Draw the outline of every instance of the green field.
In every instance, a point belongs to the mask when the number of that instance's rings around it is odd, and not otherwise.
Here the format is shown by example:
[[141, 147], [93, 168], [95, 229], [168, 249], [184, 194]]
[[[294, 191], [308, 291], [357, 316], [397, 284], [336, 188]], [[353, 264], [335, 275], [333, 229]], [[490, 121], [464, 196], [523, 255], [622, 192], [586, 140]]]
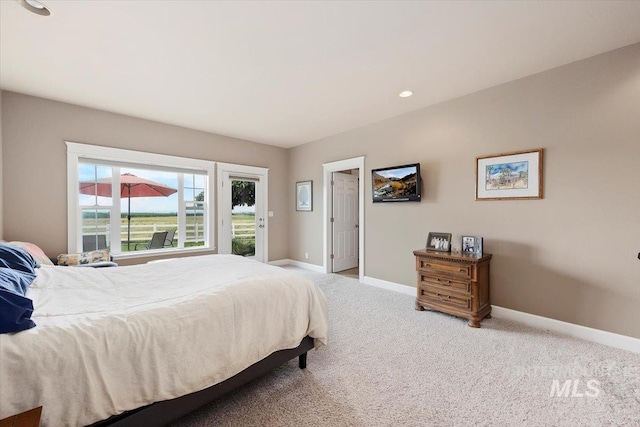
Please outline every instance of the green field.
[[[121, 232], [122, 252], [133, 251], [137, 243], [140, 250], [143, 244], [149, 242], [154, 231], [163, 231], [177, 228], [177, 215], [137, 214], [132, 213], [131, 224], [131, 234], [130, 249], [127, 248], [127, 221], [126, 214], [121, 220]], [[255, 216], [251, 214], [234, 214], [231, 219], [237, 231], [232, 243], [234, 253], [245, 255], [253, 254], [255, 250], [255, 233], [251, 225], [255, 224]], [[201, 246], [204, 244], [202, 235], [203, 217], [199, 216], [188, 216], [186, 221], [187, 229], [187, 241], [185, 247]], [[109, 217], [102, 218], [83, 218], [83, 226], [84, 234], [105, 234], [109, 224]], [[195, 235], [196, 224], [201, 238], [196, 242]], [[172, 244], [175, 248], [178, 244], [177, 237]]]
[[232, 240], [232, 253], [238, 255], [247, 256], [251, 256], [255, 255], [255, 214], [233, 214], [232, 219], [233, 227], [235, 227], [235, 234]]

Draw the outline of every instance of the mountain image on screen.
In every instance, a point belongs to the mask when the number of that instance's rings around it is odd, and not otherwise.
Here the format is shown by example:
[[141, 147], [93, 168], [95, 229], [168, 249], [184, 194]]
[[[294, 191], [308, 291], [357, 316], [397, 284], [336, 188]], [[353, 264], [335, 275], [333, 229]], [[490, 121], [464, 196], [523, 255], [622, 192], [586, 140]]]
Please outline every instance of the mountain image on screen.
[[385, 197], [391, 197], [395, 198], [400, 197], [407, 197], [416, 194], [417, 176], [416, 172], [410, 173], [401, 177], [387, 176], [382, 175], [385, 172], [373, 172], [374, 190], [374, 196], [382, 198]]

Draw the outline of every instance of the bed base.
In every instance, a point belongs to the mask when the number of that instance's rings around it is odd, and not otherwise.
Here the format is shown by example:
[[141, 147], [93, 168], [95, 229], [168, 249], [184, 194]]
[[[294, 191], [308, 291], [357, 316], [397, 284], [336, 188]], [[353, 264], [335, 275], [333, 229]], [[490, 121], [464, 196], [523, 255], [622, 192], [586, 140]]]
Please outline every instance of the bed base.
[[120, 414], [91, 425], [90, 427], [138, 427], [142, 425], [150, 427], [157, 427], [165, 425], [232, 391], [292, 359], [298, 356], [300, 369], [306, 369], [307, 352], [314, 347], [313, 338], [306, 336], [296, 348], [277, 351], [269, 356], [254, 364], [232, 377], [222, 382], [200, 391], [173, 399], [154, 403], [147, 406]]

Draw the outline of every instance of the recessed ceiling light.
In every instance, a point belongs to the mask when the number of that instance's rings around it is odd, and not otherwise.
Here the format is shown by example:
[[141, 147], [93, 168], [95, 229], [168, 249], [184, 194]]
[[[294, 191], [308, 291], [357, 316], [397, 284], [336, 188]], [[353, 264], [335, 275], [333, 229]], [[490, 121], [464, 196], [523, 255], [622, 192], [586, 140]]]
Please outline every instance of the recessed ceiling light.
[[49, 10], [43, 4], [36, 0], [17, 0], [21, 5], [28, 10], [36, 14], [44, 16], [48, 16], [51, 14]]
[[406, 91], [402, 91], [399, 95], [400, 97], [405, 98], [409, 97], [413, 95], [413, 92], [408, 90], [404, 90]]

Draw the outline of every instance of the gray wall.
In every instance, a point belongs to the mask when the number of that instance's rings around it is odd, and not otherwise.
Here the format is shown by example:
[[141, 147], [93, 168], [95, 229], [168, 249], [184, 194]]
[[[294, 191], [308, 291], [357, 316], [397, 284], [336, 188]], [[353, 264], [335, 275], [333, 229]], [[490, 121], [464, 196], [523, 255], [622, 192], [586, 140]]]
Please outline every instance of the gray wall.
[[274, 217], [269, 218], [269, 258], [274, 259], [286, 258], [288, 254], [288, 195], [280, 190], [288, 183], [288, 157], [286, 149], [231, 138], [53, 101], [5, 91], [2, 95], [3, 148], [4, 178], [4, 236], [6, 240], [22, 240], [37, 243], [50, 257], [67, 252], [66, 154], [65, 140], [112, 147], [264, 167], [269, 168], [269, 210], [274, 211]]
[[[365, 275], [414, 287], [416, 279], [413, 250], [424, 247], [428, 231], [452, 232], [456, 241], [464, 234], [484, 236], [485, 251], [493, 254], [491, 277], [492, 304], [640, 338], [640, 262], [636, 257], [640, 247], [640, 43], [568, 65], [292, 149], [289, 153], [291, 190], [297, 180], [314, 180], [314, 212], [292, 212], [289, 239], [289, 258], [322, 265], [322, 163], [365, 155]], [[474, 201], [475, 157], [479, 156], [544, 147], [544, 200], [522, 201]], [[424, 185], [422, 203], [371, 204], [370, 169], [414, 162], [421, 162]]]

